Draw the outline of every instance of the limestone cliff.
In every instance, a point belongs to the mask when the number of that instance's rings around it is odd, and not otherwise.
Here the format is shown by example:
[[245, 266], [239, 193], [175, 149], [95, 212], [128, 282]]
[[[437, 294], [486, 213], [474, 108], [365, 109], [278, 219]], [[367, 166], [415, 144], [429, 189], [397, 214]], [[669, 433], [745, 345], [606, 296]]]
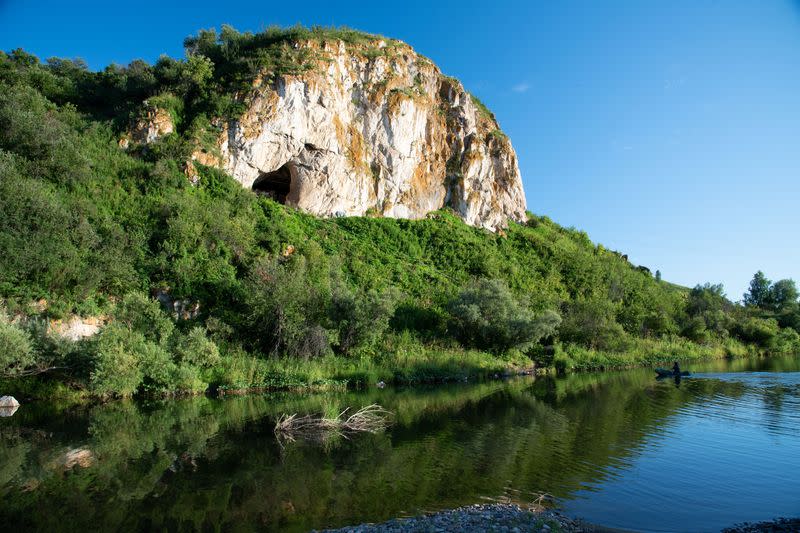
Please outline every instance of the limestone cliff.
[[505, 225], [509, 219], [524, 220], [526, 204], [515, 153], [508, 138], [501, 131], [493, 115], [467, 92], [458, 80], [444, 76], [438, 68], [403, 42], [377, 39], [364, 46], [336, 40], [306, 40], [291, 43], [311, 59], [307, 68], [292, 74], [263, 73], [254, 80], [250, 89], [236, 95], [245, 112], [233, 119], [215, 121], [221, 132], [215, 154], [197, 151], [193, 158], [204, 165], [213, 162], [226, 170], [244, 186], [320, 216], [362, 215], [370, 213], [391, 217], [420, 218], [437, 209], [449, 206], [469, 224], [495, 230]]

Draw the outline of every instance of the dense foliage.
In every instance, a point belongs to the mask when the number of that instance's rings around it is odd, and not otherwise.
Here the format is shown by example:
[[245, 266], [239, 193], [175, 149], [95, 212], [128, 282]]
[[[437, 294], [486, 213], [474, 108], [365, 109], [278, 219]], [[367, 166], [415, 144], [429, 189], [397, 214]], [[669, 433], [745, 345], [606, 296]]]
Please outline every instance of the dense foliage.
[[[648, 269], [631, 265], [624, 256], [592, 243], [584, 232], [562, 228], [545, 217], [530, 215], [527, 224], [513, 224], [500, 235], [469, 227], [445, 210], [418, 221], [371, 218], [318, 219], [251, 193], [221, 171], [199, 165], [200, 180], [192, 184], [183, 171], [189, 148], [201, 142], [214, 117], [236, 112], [235, 93], [257, 71], [281, 72], [304, 63], [289, 53], [291, 38], [341, 38], [351, 42], [369, 42], [366, 36], [345, 30], [272, 30], [252, 36], [227, 28], [186, 39], [187, 59], [162, 58], [154, 67], [140, 61], [91, 73], [78, 61], [51, 59], [44, 64], [22, 50], [0, 55], [0, 291], [9, 315], [0, 318], [1, 373], [7, 378], [39, 373], [97, 395], [197, 391], [212, 387], [234, 388], [306, 385], [329, 381], [410, 380], [492, 372], [514, 364], [584, 368], [642, 363], [669, 358], [797, 350], [800, 325], [796, 287], [791, 279], [772, 283], [758, 273], [742, 307], [729, 302], [720, 286], [704, 285], [690, 291], [653, 277]], [[144, 109], [156, 105], [171, 110], [179, 128], [146, 147], [119, 148], [117, 140]], [[93, 339], [70, 343], [47, 333], [47, 321], [76, 315], [105, 317], [106, 326]], [[173, 306], [166, 311], [154, 299], [187, 303], [200, 310], [187, 316]]]

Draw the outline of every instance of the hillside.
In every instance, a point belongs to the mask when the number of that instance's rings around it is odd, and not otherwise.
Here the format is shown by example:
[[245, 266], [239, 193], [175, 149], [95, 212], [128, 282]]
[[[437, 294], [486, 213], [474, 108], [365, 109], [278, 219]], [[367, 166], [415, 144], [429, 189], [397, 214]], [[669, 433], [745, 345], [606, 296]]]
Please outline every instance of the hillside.
[[[268, 76], [271, 82], [311, 72], [309, 50], [357, 48], [367, 64], [393, 52], [370, 47], [378, 38], [347, 30], [271, 30], [253, 36], [225, 28], [219, 36], [207, 31], [186, 40], [187, 60], [162, 59], [152, 66], [139, 61], [93, 73], [78, 61], [52, 59], [45, 63], [20, 50], [0, 55], [0, 243], [0, 294], [6, 308], [0, 321], [0, 366], [8, 388], [43, 394], [41, 387], [101, 396], [235, 389], [458, 378], [533, 366], [562, 369], [641, 364], [672, 359], [797, 350], [800, 321], [796, 301], [746, 308], [729, 303], [717, 285], [683, 289], [655, 278], [649, 270], [630, 264], [623, 255], [592, 243], [585, 233], [560, 227], [546, 217], [517, 213], [500, 199], [498, 184], [519, 179], [515, 163], [481, 174], [486, 162], [508, 161], [514, 152], [505, 136], [491, 128], [482, 139], [488, 151], [470, 156], [445, 115], [442, 123], [445, 174], [431, 186], [439, 199], [404, 220], [401, 210], [358, 207], [366, 216], [317, 217], [307, 205], [251, 188], [238, 174], [241, 152], [222, 150], [218, 135], [242, 124], [253, 109], [254, 80]], [[453, 175], [465, 180], [488, 180], [476, 199], [453, 203]], [[65, 339], [54, 333], [73, 323], [94, 324], [99, 333]], [[482, 115], [483, 130], [497, 126], [489, 111], [471, 100], [462, 109]], [[432, 69], [437, 82], [461, 86]], [[380, 154], [380, 140], [361, 155]]]

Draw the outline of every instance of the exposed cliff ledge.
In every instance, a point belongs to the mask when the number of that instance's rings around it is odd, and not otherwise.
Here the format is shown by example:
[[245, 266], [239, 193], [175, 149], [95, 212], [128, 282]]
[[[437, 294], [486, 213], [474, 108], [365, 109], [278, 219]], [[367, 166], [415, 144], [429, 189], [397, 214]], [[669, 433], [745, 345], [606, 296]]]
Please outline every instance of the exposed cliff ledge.
[[242, 185], [313, 214], [327, 216], [376, 214], [401, 218], [418, 218], [443, 207], [450, 207], [469, 224], [495, 230], [506, 225], [508, 220], [525, 220], [526, 205], [515, 152], [491, 113], [467, 93], [459, 81], [443, 75], [435, 65], [402, 42], [377, 39], [359, 45], [338, 40], [299, 40], [291, 43], [291, 48], [309, 60], [293, 73], [276, 74], [266, 70], [253, 81], [250, 88], [236, 95], [245, 112], [233, 119], [213, 121], [222, 129], [213, 158], [209, 153], [195, 152], [195, 159], [205, 164], [212, 162], [228, 171]]

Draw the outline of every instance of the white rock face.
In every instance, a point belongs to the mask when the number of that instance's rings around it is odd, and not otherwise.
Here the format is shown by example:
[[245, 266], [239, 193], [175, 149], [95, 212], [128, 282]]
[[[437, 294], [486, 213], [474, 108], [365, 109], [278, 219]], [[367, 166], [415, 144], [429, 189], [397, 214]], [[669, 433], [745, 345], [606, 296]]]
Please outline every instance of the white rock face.
[[105, 322], [105, 318], [101, 317], [94, 317], [82, 318], [78, 316], [73, 316], [64, 320], [51, 321], [49, 325], [49, 332], [53, 334], [72, 341], [76, 341], [93, 336], [97, 333]]
[[457, 80], [443, 76], [437, 67], [403, 43], [375, 42], [378, 48], [388, 47], [384, 55], [364, 54], [364, 50], [341, 42], [322, 43], [311, 41], [295, 45], [313, 48], [316, 67], [302, 74], [280, 76], [269, 82], [255, 80], [252, 92], [243, 97], [247, 110], [243, 116], [225, 123], [220, 141], [221, 165], [239, 182], [313, 214], [323, 216], [363, 215], [369, 212], [391, 217], [422, 218], [429, 212], [449, 206], [469, 224], [494, 230], [506, 226], [508, 219], [524, 221], [526, 204], [515, 152], [491, 114], [479, 108]]

